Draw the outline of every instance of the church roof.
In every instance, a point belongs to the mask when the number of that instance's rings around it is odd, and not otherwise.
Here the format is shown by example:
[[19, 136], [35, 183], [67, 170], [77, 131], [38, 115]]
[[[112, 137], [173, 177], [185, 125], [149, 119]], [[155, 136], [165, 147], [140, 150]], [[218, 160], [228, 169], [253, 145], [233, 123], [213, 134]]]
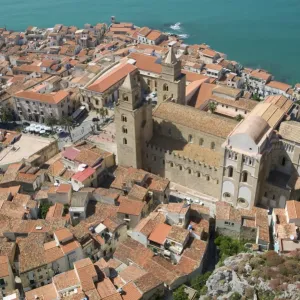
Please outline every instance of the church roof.
[[233, 134], [233, 135], [238, 134], [246, 134], [250, 136], [256, 144], [258, 144], [263, 136], [267, 133], [270, 128], [270, 127], [266, 120], [259, 116], [249, 115], [236, 129]]
[[300, 143], [300, 123], [299, 123], [295, 121], [284, 121], [286, 122], [282, 122], [279, 129], [279, 133], [283, 139], [298, 143]]
[[153, 114], [154, 118], [158, 118], [171, 123], [180, 125], [197, 130], [201, 132], [205, 132], [211, 135], [226, 138], [229, 134], [235, 127], [238, 123], [237, 121], [219, 116], [187, 106], [182, 105], [171, 102], [162, 102], [156, 109]]
[[167, 64], [175, 64], [177, 61], [177, 59], [172, 48], [171, 48], [168, 53], [164, 62]]

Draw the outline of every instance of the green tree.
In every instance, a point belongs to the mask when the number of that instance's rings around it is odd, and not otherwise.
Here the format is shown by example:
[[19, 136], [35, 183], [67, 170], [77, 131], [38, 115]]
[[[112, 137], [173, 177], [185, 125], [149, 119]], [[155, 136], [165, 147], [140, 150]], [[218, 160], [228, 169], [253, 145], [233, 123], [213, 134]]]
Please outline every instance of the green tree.
[[40, 202], [39, 211], [39, 218], [44, 219], [45, 219], [48, 211], [51, 206], [52, 206], [50, 202], [46, 201], [42, 202]]
[[252, 99], [258, 101], [260, 101], [261, 100], [259, 95], [256, 93], [254, 95], [253, 93]]
[[188, 295], [186, 292], [185, 294], [184, 287], [183, 285], [181, 286], [177, 289], [176, 290], [173, 294], [173, 299], [176, 300], [188, 300], [189, 298], [188, 299]]
[[0, 110], [0, 117], [2, 122], [5, 123], [13, 121], [14, 117], [13, 111], [9, 108], [5, 106], [3, 106]]
[[50, 126], [53, 133], [53, 127], [58, 124], [58, 122], [56, 118], [52, 116], [48, 117], [45, 121], [47, 122], [45, 122], [47, 126]]
[[234, 292], [230, 297], [229, 299], [232, 300], [239, 300], [243, 297], [237, 292]]
[[64, 216], [65, 216], [69, 213], [69, 209], [70, 205], [68, 204], [64, 204], [63, 215]]
[[221, 264], [223, 262], [225, 258], [235, 255], [241, 252], [246, 252], [247, 250], [244, 246], [244, 241], [237, 240], [227, 236], [218, 236], [215, 240], [215, 245], [217, 245], [220, 252], [220, 260]]
[[61, 122], [61, 125], [66, 128], [70, 136], [72, 142], [71, 130], [75, 127], [74, 126], [73, 120], [71, 116], [66, 116], [68, 117], [64, 117]]
[[240, 122], [240, 121], [244, 119], [244, 117], [240, 114], [238, 114], [235, 118], [236, 120]]
[[105, 110], [103, 107], [99, 109], [99, 113], [101, 117], [102, 121], [103, 120], [106, 114]]
[[209, 102], [208, 107], [209, 111], [212, 113], [214, 113], [217, 107], [217, 104], [214, 102]]

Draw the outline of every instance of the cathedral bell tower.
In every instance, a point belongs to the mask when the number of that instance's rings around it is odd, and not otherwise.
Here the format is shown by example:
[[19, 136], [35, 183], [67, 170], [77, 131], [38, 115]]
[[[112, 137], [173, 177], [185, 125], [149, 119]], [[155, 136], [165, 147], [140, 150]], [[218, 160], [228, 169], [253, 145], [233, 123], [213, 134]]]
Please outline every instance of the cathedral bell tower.
[[171, 99], [180, 104], [185, 104], [185, 97], [186, 79], [185, 75], [181, 71], [181, 61], [178, 61], [172, 48], [171, 47], [166, 57], [162, 63], [162, 71], [161, 76], [158, 81], [158, 102], [160, 103], [166, 100]]
[[116, 138], [117, 146], [117, 157], [119, 165], [127, 166], [131, 166], [135, 168], [142, 168], [142, 155], [145, 143], [151, 139], [153, 130], [152, 113], [152, 108], [151, 104], [143, 100], [138, 71], [128, 74], [123, 84], [119, 89], [119, 99], [115, 109]]

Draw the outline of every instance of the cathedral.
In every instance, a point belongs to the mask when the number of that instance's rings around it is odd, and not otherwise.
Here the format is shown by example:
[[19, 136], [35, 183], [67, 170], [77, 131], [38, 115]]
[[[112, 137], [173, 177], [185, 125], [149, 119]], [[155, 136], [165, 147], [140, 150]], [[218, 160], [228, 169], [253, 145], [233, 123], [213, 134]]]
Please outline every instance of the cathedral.
[[140, 168], [202, 193], [227, 202], [238, 208], [250, 209], [254, 206], [284, 208], [288, 199], [300, 200], [300, 123], [293, 119], [295, 107], [292, 101], [282, 96], [271, 96], [261, 102], [241, 121], [210, 112], [198, 109], [187, 105], [185, 96], [186, 80], [185, 75], [181, 73], [181, 62], [177, 60], [171, 48], [162, 63], [162, 72], [158, 81], [158, 103], [154, 109], [151, 101], [146, 101], [142, 96], [142, 79], [138, 71], [128, 74], [123, 84], [119, 90], [119, 99], [115, 108], [115, 118], [118, 161], [119, 165], [130, 166]]

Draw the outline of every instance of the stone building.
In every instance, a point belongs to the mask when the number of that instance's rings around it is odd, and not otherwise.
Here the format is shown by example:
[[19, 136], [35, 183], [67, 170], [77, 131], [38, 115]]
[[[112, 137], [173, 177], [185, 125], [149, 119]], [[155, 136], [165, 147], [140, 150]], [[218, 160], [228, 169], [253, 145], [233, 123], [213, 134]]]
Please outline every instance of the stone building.
[[185, 104], [185, 92], [186, 80], [185, 75], [181, 71], [181, 61], [177, 60], [177, 59], [172, 48], [171, 47], [165, 59], [162, 63], [162, 70], [161, 75], [158, 81], [158, 102], [160, 103], [165, 100], [170, 99], [175, 100], [176, 103]]
[[218, 111], [214, 113], [197, 109], [186, 105], [181, 95], [181, 86], [185, 92], [185, 78], [181, 76], [180, 64], [171, 50], [162, 64], [161, 76], [157, 77], [158, 95], [158, 104], [152, 112], [148, 103], [143, 102], [138, 72], [135, 76], [129, 75], [120, 89], [120, 98], [115, 110], [116, 114], [116, 133], [119, 165], [130, 167], [141, 168], [189, 188], [229, 203], [235, 207], [249, 209], [257, 205], [265, 207], [285, 207], [286, 199], [300, 199], [300, 193], [298, 139], [293, 133], [298, 131], [300, 127], [299, 122], [287, 120], [297, 120], [295, 109], [296, 104], [282, 95], [268, 97], [262, 102], [256, 105], [250, 105], [244, 120], [239, 122], [233, 118], [221, 116]]

